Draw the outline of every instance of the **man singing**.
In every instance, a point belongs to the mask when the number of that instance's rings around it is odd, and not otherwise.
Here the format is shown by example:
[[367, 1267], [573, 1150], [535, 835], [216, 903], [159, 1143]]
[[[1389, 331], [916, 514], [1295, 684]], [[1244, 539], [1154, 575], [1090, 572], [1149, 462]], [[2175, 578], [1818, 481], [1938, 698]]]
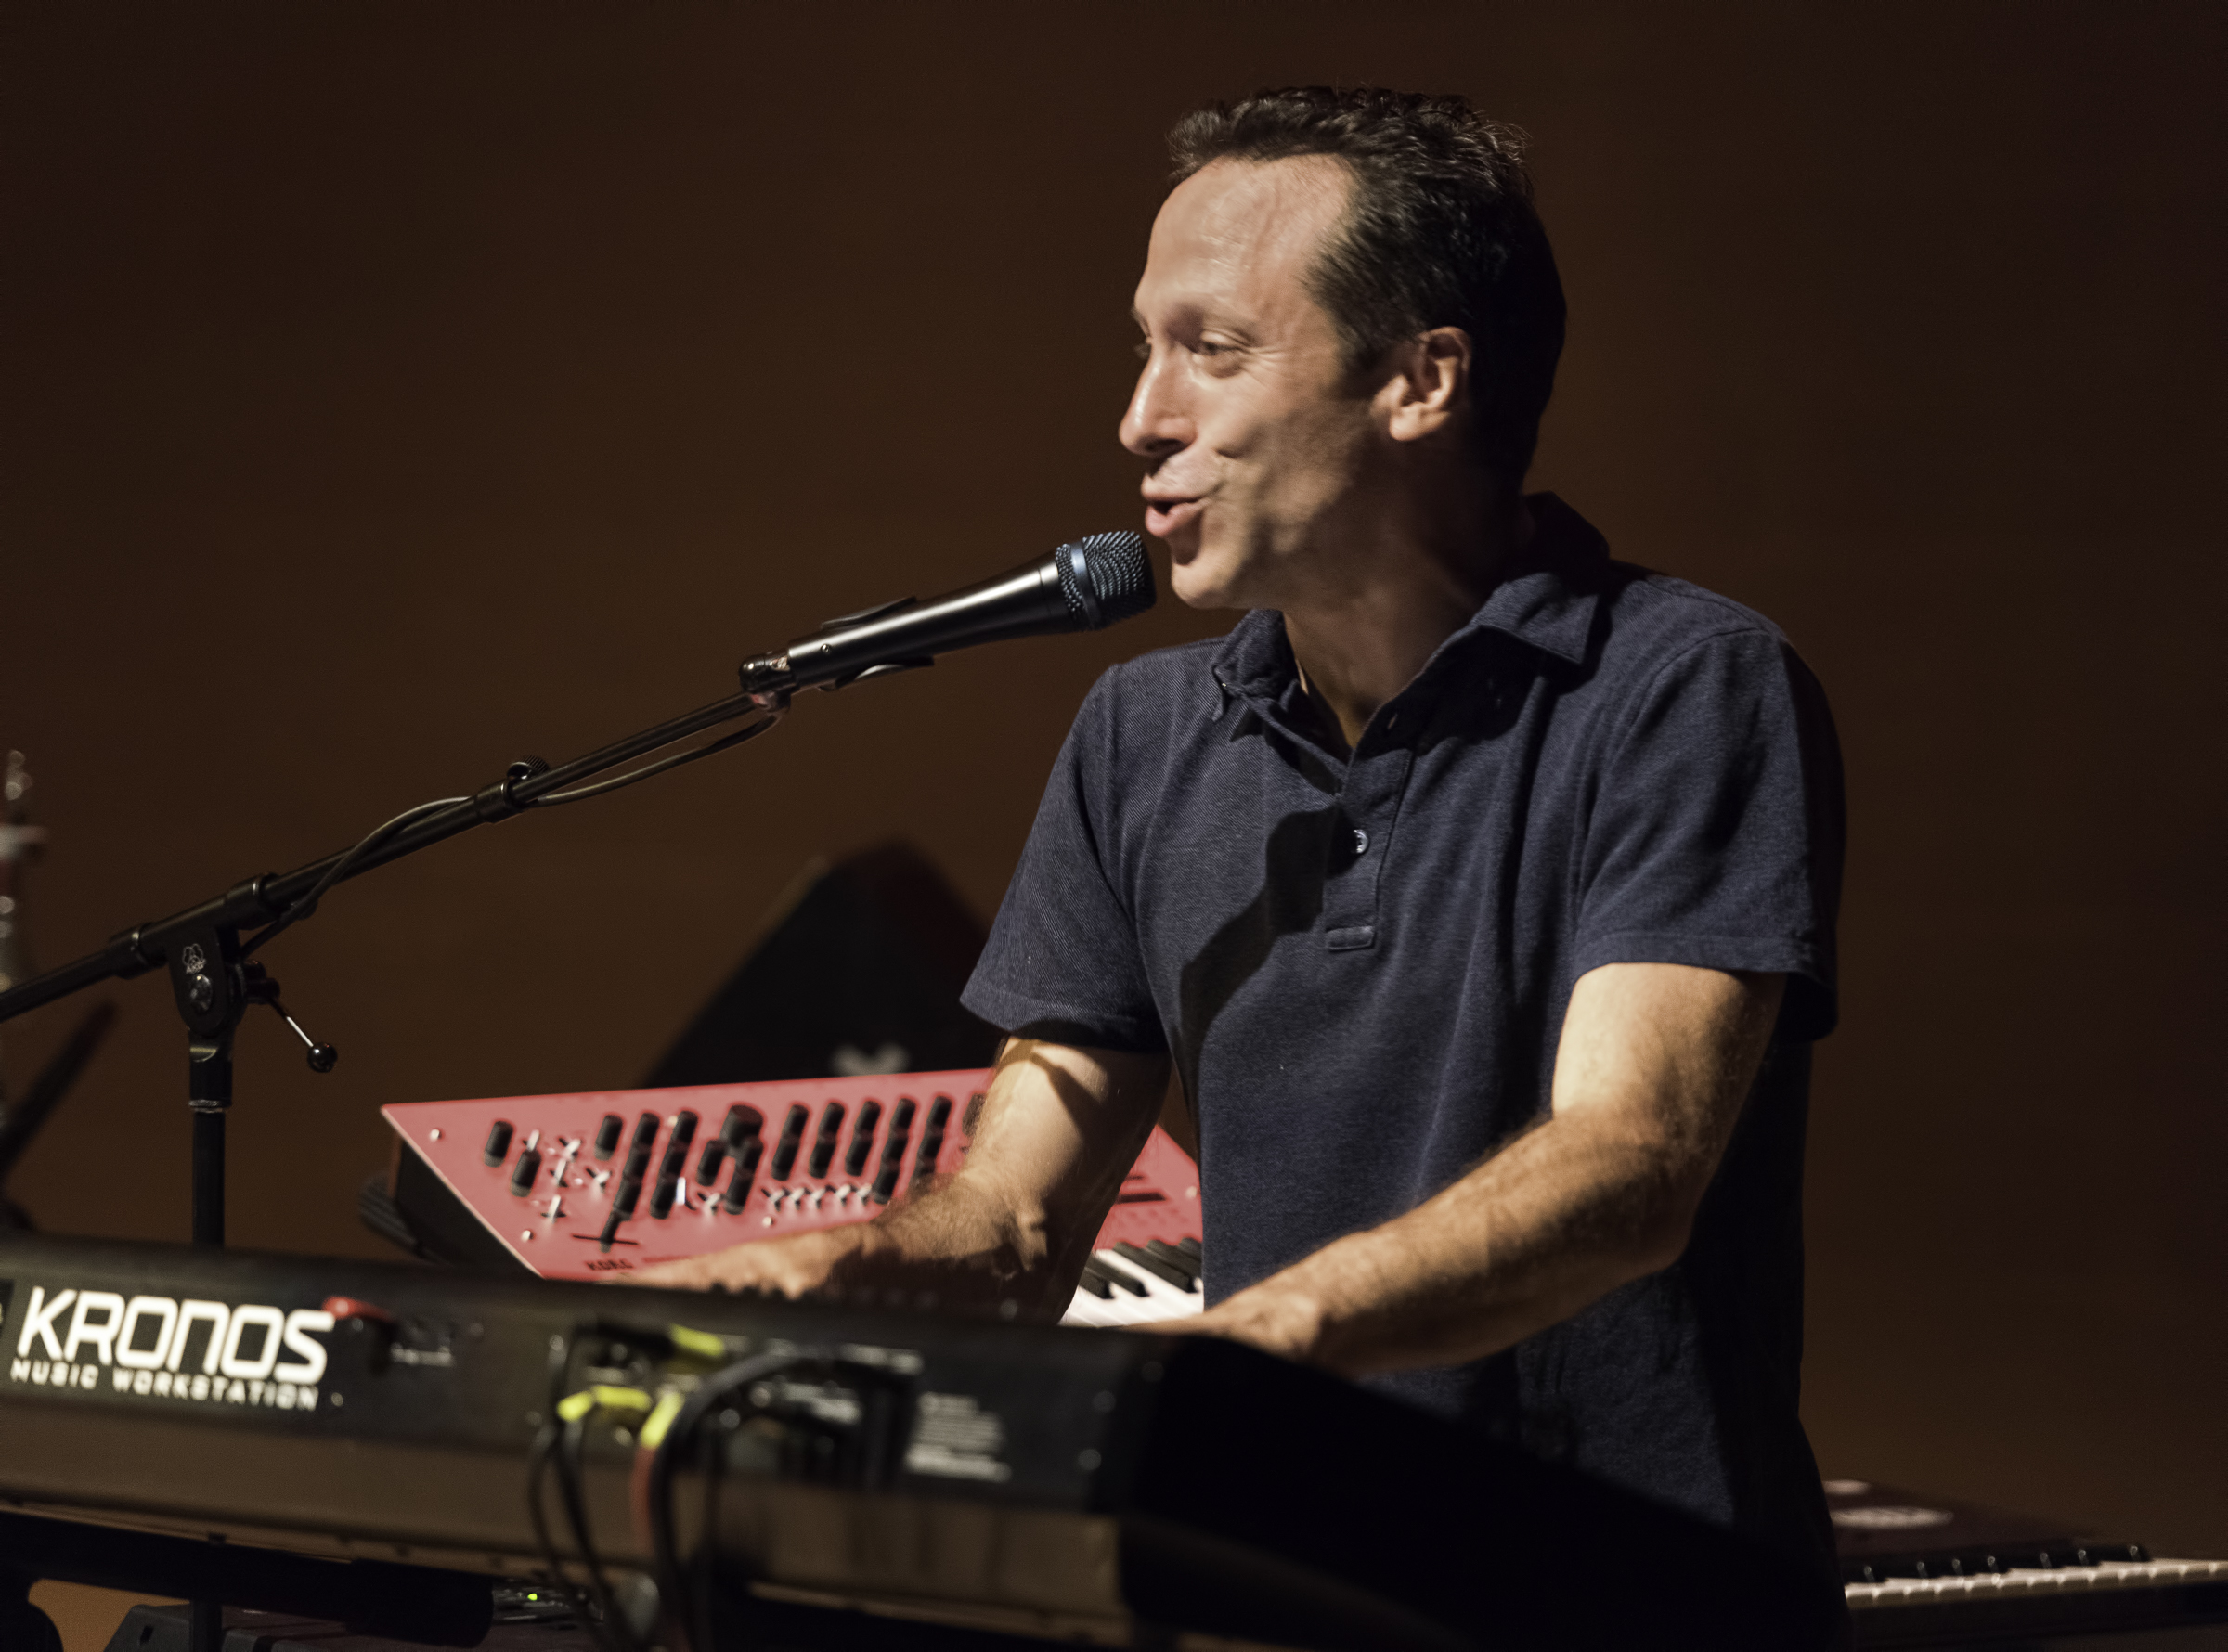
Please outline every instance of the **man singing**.
[[1169, 547], [1174, 592], [1191, 606], [1246, 611], [1225, 639], [1151, 654], [1108, 671], [1079, 712], [965, 1002], [1009, 1032], [964, 1172], [873, 1222], [745, 1246], [656, 1271], [663, 1282], [783, 1289], [898, 1279], [952, 1297], [995, 1295], [1056, 1318], [1175, 1070], [1198, 1132], [1209, 1307], [1183, 1326], [1317, 1364], [1826, 1566], [1832, 1542], [1797, 1406], [1801, 1323], [1800, 1181], [1810, 1042], [1832, 1029], [1842, 806], [1836, 747], [1820, 690], [1773, 626], [1725, 599], [1610, 558], [1600, 536], [1554, 496], [1521, 492], [1563, 337], [1563, 297], [1514, 136], [1452, 98], [1315, 88], [1272, 92], [1188, 116], [1172, 135], [1178, 180], [1156, 219], [1135, 303], [1143, 368], [1120, 436], [1144, 464], [1146, 528]]

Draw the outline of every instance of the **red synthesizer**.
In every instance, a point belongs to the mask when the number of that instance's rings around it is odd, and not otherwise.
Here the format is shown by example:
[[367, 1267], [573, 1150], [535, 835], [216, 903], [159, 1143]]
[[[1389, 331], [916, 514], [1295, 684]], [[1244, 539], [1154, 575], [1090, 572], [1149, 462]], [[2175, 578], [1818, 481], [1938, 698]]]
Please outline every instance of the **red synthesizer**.
[[[401, 1143], [393, 1192], [412, 1224], [428, 1231], [473, 1229], [455, 1248], [491, 1257], [491, 1245], [541, 1277], [583, 1281], [758, 1240], [865, 1220], [934, 1178], [960, 1168], [989, 1070], [954, 1071], [392, 1104], [382, 1110]], [[1201, 1300], [1199, 1178], [1191, 1157], [1156, 1128], [1105, 1220], [1069, 1320], [1086, 1323], [1128, 1323], [1198, 1310]]]

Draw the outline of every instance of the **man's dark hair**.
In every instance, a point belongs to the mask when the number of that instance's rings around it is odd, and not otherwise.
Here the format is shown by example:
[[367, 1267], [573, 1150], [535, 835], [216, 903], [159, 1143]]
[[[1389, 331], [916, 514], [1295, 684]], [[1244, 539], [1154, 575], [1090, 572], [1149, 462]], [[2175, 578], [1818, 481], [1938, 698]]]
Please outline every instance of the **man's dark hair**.
[[1182, 119], [1169, 136], [1176, 184], [1220, 159], [1261, 162], [1312, 154], [1342, 161], [1354, 178], [1349, 213], [1312, 274], [1310, 286], [1344, 337], [1350, 364], [1361, 368], [1396, 342], [1442, 325], [1462, 328], [1473, 343], [1471, 391], [1478, 441], [1489, 468], [1514, 486], [1529, 467], [1564, 336], [1565, 305], [1550, 247], [1534, 206], [1521, 132], [1483, 118], [1459, 96], [1405, 94], [1376, 88], [1295, 87], [1263, 91], [1234, 104], [1212, 103]]

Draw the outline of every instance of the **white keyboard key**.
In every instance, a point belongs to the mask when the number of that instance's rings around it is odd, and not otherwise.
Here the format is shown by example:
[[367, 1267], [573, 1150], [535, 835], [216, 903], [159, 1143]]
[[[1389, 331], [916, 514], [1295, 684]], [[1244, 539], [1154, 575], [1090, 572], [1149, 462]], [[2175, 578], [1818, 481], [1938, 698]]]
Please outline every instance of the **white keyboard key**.
[[1196, 1315], [1204, 1310], [1204, 1295], [1202, 1290], [1184, 1291], [1130, 1264], [1112, 1251], [1099, 1249], [1092, 1254], [1100, 1271], [1118, 1280], [1142, 1286], [1142, 1293], [1118, 1284], [1111, 1298], [1101, 1298], [1081, 1286], [1061, 1323], [1075, 1325], [1127, 1326]]

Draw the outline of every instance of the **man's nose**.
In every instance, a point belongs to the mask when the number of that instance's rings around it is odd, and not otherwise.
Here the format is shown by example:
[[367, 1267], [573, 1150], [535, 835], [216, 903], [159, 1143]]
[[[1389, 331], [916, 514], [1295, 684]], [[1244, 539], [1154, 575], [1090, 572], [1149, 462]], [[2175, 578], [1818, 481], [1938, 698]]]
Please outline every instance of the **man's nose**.
[[1141, 457], [1158, 459], [1181, 449], [1192, 440], [1191, 418], [1164, 363], [1157, 357], [1145, 365], [1119, 428], [1119, 437], [1125, 448]]

